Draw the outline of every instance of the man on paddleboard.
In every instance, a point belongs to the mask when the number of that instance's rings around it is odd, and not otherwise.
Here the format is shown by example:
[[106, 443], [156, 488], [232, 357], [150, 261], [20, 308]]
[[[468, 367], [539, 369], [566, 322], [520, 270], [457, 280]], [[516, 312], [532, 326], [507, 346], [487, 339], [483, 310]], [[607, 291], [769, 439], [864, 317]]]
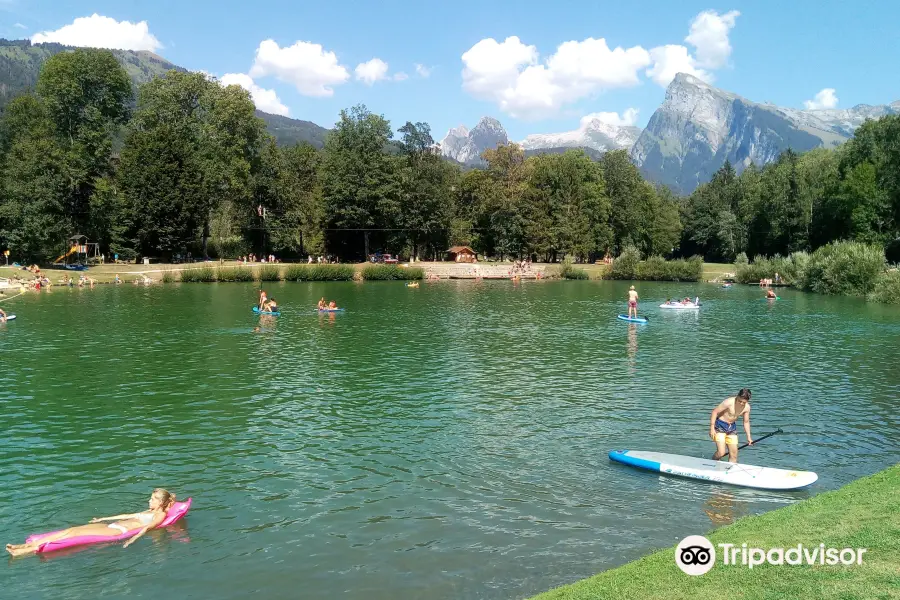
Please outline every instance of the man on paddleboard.
[[638, 294], [635, 290], [635, 286], [630, 286], [628, 293], [629, 298], [628, 303], [628, 318], [637, 318], [637, 306]]
[[710, 419], [709, 435], [716, 445], [716, 451], [712, 458], [717, 461], [728, 453], [730, 463], [737, 463], [738, 451], [738, 437], [736, 431], [736, 420], [743, 415], [743, 427], [747, 437], [748, 446], [753, 444], [750, 425], [750, 405], [751, 391], [746, 388], [742, 388], [737, 395], [726, 399], [713, 409]]

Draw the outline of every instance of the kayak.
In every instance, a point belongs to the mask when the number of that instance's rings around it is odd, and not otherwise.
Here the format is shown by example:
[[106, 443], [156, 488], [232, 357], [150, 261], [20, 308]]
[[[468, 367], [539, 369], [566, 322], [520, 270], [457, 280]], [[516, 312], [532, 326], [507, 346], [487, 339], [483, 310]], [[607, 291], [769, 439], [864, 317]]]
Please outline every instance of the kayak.
[[626, 315], [619, 314], [617, 317], [619, 319], [630, 322], [643, 323], [648, 323], [648, 318], [639, 317], [633, 318]]
[[278, 316], [281, 314], [280, 311], [261, 311], [258, 307], [254, 306], [253, 308], [252, 306], [252, 311], [257, 314], [266, 315]]
[[664, 474], [751, 488], [779, 490], [790, 490], [805, 487], [817, 481], [818, 475], [813, 472], [762, 467], [740, 463], [734, 464], [723, 461], [650, 451], [614, 450], [608, 453], [611, 460], [630, 466]]

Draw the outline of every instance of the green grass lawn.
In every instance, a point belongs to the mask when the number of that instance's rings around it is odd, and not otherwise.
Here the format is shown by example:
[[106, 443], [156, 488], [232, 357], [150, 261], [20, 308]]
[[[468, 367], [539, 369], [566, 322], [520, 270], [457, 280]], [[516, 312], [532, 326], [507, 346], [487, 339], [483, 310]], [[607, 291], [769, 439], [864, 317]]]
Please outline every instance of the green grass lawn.
[[[771, 600], [813, 598], [817, 600], [884, 599], [900, 599], [900, 463], [874, 475], [858, 480], [840, 489], [762, 515], [743, 518], [706, 536], [716, 546], [717, 564], [708, 574], [694, 577], [685, 574], [674, 564], [675, 547], [660, 551], [623, 566], [537, 596], [533, 600], [653, 600], [696, 600], [702, 598], [716, 598], [750, 600]], [[794, 547], [799, 543], [812, 548], [824, 543], [827, 548], [867, 548], [861, 566], [775, 566], [765, 565], [749, 568], [722, 565], [719, 543], [732, 543], [738, 546], [744, 543], [757, 548]]]

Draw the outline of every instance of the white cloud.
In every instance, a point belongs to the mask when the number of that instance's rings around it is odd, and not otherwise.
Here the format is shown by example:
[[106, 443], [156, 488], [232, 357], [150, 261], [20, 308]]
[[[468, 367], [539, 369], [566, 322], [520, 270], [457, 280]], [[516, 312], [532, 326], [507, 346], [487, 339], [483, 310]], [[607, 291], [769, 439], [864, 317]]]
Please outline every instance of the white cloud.
[[588, 114], [581, 118], [579, 127], [584, 128], [593, 121], [599, 121], [603, 123], [620, 127], [625, 126], [632, 126], [636, 125], [639, 109], [634, 108], [628, 108], [623, 112], [621, 116], [615, 112], [601, 112]]
[[650, 54], [653, 63], [651, 68], [647, 69], [646, 75], [661, 86], [666, 87], [674, 78], [677, 73], [685, 73], [693, 75], [704, 81], [710, 82], [712, 78], [711, 74], [697, 67], [696, 61], [689, 53], [688, 49], [681, 45], [667, 45], [651, 49]]
[[27, 29], [29, 28], [25, 25], [21, 23], [16, 23], [15, 22], [14, 27], [21, 29]]
[[804, 102], [805, 108], [809, 110], [824, 109], [832, 109], [837, 107], [839, 100], [835, 94], [836, 90], [833, 88], [825, 88], [818, 92], [815, 96], [813, 100], [808, 100]]
[[251, 77], [245, 74], [232, 74], [226, 74], [220, 79], [220, 83], [224, 86], [237, 85], [245, 89], [250, 92], [252, 100], [258, 109], [265, 112], [285, 116], [289, 116], [289, 109], [280, 100], [274, 90], [261, 88], [255, 83]]
[[679, 72], [693, 75], [710, 84], [713, 80], [712, 70], [726, 66], [732, 50], [729, 38], [730, 31], [735, 25], [739, 12], [733, 11], [720, 15], [714, 11], [708, 10], [700, 13], [692, 20], [689, 33], [685, 40], [696, 49], [696, 56], [691, 55], [689, 49], [682, 45], [665, 45], [650, 49], [653, 65], [644, 73], [661, 86], [666, 87]]
[[261, 42], [256, 52], [256, 58], [249, 75], [255, 78], [273, 75], [280, 80], [294, 85], [302, 95], [318, 97], [330, 97], [334, 94], [333, 86], [344, 83], [351, 78], [347, 68], [340, 64], [335, 53], [330, 51], [325, 51], [321, 45], [309, 42], [297, 41], [291, 46], [282, 48], [274, 41], [270, 39]]
[[408, 79], [410, 77], [404, 72], [397, 72], [392, 78], [396, 81], [404, 81]]
[[362, 81], [367, 85], [372, 85], [376, 82], [387, 78], [387, 73], [389, 67], [387, 63], [378, 58], [374, 58], [366, 62], [358, 64], [355, 70], [356, 79]]
[[54, 31], [46, 31], [35, 34], [30, 38], [33, 43], [54, 42], [72, 46], [132, 50], [145, 50], [154, 52], [163, 47], [159, 40], [149, 32], [147, 21], [135, 23], [117, 20], [94, 13], [93, 16], [76, 18], [72, 23]]
[[732, 50], [729, 39], [730, 30], [735, 26], [736, 19], [741, 12], [734, 10], [719, 16], [715, 11], [707, 10], [698, 14], [691, 23], [690, 33], [684, 40], [696, 48], [697, 62], [699, 66], [714, 69], [719, 68], [726, 65]]
[[503, 111], [515, 117], [540, 118], [555, 114], [565, 105], [602, 90], [636, 85], [640, 82], [638, 72], [650, 64], [649, 52], [638, 46], [626, 50], [619, 47], [611, 50], [604, 39], [592, 39], [564, 42], [543, 64], [539, 64], [539, 54], [535, 46], [525, 44], [513, 35], [501, 43], [491, 38], [480, 41], [463, 54], [463, 88], [475, 97], [496, 102]]
[[422, 64], [415, 63], [414, 68], [415, 66], [415, 71], [417, 75], [424, 78], [428, 78], [431, 74], [433, 69]]

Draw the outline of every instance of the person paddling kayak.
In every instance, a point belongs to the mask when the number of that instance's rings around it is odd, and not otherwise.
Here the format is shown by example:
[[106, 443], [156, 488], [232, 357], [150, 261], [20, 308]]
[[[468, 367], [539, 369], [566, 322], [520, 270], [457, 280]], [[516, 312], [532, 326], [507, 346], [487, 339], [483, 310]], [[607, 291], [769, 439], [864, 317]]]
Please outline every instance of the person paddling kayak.
[[747, 437], [747, 444], [752, 446], [753, 442], [751, 433], [750, 418], [751, 407], [749, 402], [751, 397], [751, 390], [743, 387], [736, 396], [727, 398], [711, 411], [709, 435], [716, 445], [716, 451], [712, 458], [718, 460], [728, 454], [730, 463], [737, 463], [738, 453], [738, 438], [736, 428], [736, 420], [743, 415], [743, 427]]

